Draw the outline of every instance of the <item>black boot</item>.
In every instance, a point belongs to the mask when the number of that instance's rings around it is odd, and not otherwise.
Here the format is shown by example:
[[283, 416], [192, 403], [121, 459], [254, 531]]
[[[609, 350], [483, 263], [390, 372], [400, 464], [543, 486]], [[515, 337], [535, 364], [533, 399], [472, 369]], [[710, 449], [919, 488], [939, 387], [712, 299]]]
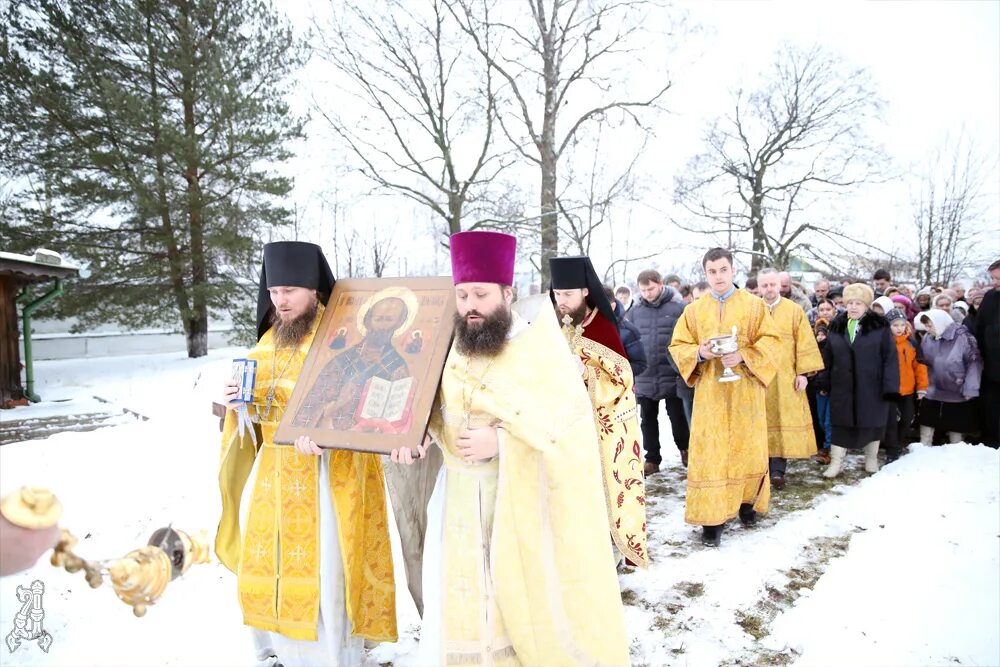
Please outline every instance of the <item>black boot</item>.
[[681, 462], [686, 469], [688, 466], [688, 449], [681, 449], [680, 452]]
[[707, 546], [714, 547], [719, 547], [721, 543], [722, 524], [715, 526], [703, 526], [702, 543]]
[[743, 526], [747, 527], [754, 526], [757, 522], [757, 514], [753, 507], [753, 505], [749, 503], [744, 503], [740, 505], [739, 514], [739, 518]]

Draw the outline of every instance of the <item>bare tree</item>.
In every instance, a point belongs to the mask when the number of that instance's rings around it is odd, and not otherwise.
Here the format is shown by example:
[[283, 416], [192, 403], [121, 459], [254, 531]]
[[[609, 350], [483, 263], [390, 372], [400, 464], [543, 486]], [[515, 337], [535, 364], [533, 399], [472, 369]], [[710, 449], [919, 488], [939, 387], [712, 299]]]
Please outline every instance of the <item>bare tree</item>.
[[351, 227], [345, 230], [341, 236], [336, 242], [338, 250], [337, 255], [344, 258], [343, 267], [338, 263], [337, 268], [337, 276], [349, 278], [364, 276], [364, 266], [361, 258], [364, 248], [364, 240], [356, 228]]
[[395, 246], [392, 235], [385, 233], [379, 225], [373, 225], [371, 228], [371, 237], [365, 241], [365, 245], [372, 260], [372, 272], [375, 277], [379, 278], [383, 277], [386, 267], [393, 257], [395, 250]]
[[739, 252], [751, 255], [751, 272], [768, 265], [786, 269], [792, 256], [798, 253], [815, 256], [811, 245], [819, 238], [841, 242], [847, 238], [843, 227], [823, 218], [822, 212], [832, 201], [879, 177], [884, 160], [882, 151], [867, 134], [867, 126], [879, 117], [882, 106], [866, 73], [816, 46], [805, 52], [786, 45], [778, 52], [772, 72], [757, 91], [736, 91], [731, 112], [715, 121], [706, 132], [706, 147], [675, 180], [675, 201], [694, 217], [694, 222], [676, 221], [681, 228], [711, 234]]
[[955, 141], [946, 140], [931, 156], [922, 174], [918, 193], [914, 197], [914, 225], [917, 242], [917, 279], [923, 284], [949, 284], [960, 276], [965, 268], [996, 253], [998, 246], [995, 236], [988, 238], [983, 227], [990, 213], [986, 205], [984, 188], [996, 172], [996, 160], [977, 148], [964, 131]]
[[620, 170], [610, 167], [602, 150], [603, 126], [599, 125], [591, 140], [580, 146], [580, 152], [590, 151], [587, 169], [577, 170], [575, 164], [583, 164], [583, 160], [568, 159], [566, 174], [566, 186], [557, 199], [560, 217], [559, 235], [568, 241], [569, 252], [588, 256], [595, 233], [604, 225], [610, 225], [616, 203], [635, 200], [637, 181], [634, 170], [645, 146], [645, 142], [636, 151], [629, 162]]
[[672, 85], [662, 80], [646, 95], [633, 98], [620, 86], [628, 71], [642, 62], [640, 34], [654, 4], [640, 0], [524, 0], [516, 6], [490, 0], [446, 0], [450, 10], [504, 85], [503, 94], [509, 97], [511, 110], [499, 113], [501, 130], [525, 159], [540, 168], [540, 255], [538, 263], [543, 285], [549, 282], [548, 260], [558, 253], [558, 164], [579, 131], [594, 123], [630, 120], [641, 126], [638, 111], [654, 107]]
[[441, 218], [444, 235], [488, 225], [493, 216], [488, 193], [494, 180], [515, 158], [497, 149], [495, 139], [496, 105], [494, 74], [481, 56], [467, 46], [468, 37], [460, 30], [445, 7], [447, 0], [388, 0], [382, 3], [342, 3], [343, 12], [337, 12], [329, 25], [319, 27], [320, 53], [341, 75], [340, 86], [360, 103], [360, 109], [349, 104], [337, 104], [345, 113], [333, 113], [326, 104], [316, 106], [353, 157], [359, 171], [380, 190], [400, 194], [427, 207]]

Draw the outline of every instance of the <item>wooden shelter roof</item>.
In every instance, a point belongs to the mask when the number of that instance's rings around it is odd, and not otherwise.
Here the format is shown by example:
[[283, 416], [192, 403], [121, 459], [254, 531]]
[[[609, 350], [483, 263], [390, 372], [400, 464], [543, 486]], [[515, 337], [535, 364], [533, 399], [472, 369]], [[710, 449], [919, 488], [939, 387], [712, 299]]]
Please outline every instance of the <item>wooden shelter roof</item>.
[[75, 277], [79, 272], [79, 268], [66, 262], [57, 253], [39, 250], [34, 256], [0, 251], [0, 276], [13, 276], [16, 282], [22, 284], [38, 282], [54, 278], [64, 278]]

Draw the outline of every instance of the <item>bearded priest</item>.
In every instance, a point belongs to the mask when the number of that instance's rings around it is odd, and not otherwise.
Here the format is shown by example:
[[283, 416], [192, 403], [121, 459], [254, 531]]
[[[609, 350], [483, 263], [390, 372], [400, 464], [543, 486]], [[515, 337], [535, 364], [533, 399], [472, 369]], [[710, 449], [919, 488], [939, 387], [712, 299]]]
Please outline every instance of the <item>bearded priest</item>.
[[[455, 342], [448, 356], [427, 440], [415, 451], [422, 458], [433, 441], [445, 456], [428, 509], [428, 526], [424, 555], [424, 618], [417, 664], [459, 666], [518, 666], [587, 664], [628, 665], [629, 653], [621, 599], [607, 527], [597, 436], [591, 408], [575, 359], [567, 348], [552, 310], [544, 307], [529, 323], [512, 312], [515, 238], [494, 232], [461, 232], [450, 237], [457, 310]], [[415, 452], [402, 447], [390, 455], [395, 462], [413, 464]]]
[[600, 443], [600, 452], [610, 534], [619, 551], [630, 563], [645, 567], [649, 564], [646, 542], [645, 490], [633, 374], [622, 343], [611, 304], [588, 256], [570, 256], [550, 259], [552, 282], [550, 295], [562, 324], [562, 331], [569, 348], [580, 361], [584, 384], [591, 402]]
[[[251, 627], [259, 661], [275, 658], [286, 667], [323, 664], [350, 667], [363, 663], [364, 640], [391, 642], [397, 639], [394, 581], [381, 462], [378, 455], [339, 450], [324, 450], [304, 435], [292, 447], [275, 445], [274, 435], [300, 373], [335, 281], [320, 247], [307, 242], [278, 242], [264, 245], [257, 309], [258, 341], [247, 356], [258, 363], [252, 403], [247, 406], [252, 428], [242, 428], [233, 400], [240, 391], [233, 381], [226, 386], [225, 403], [229, 406], [224, 425], [219, 479], [223, 509], [214, 547], [219, 560], [237, 575], [238, 596], [245, 623]], [[252, 488], [245, 517], [240, 514], [245, 487]]]

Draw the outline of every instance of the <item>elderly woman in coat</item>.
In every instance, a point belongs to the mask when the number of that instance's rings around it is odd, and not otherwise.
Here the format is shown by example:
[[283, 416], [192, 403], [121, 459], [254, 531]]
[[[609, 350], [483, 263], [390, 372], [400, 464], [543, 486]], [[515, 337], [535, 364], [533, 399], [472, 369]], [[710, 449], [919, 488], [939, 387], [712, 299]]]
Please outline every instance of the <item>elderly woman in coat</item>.
[[873, 290], [865, 284], [857, 283], [844, 287], [844, 300], [847, 310], [834, 318], [829, 327], [827, 343], [822, 351], [825, 367], [817, 383], [817, 389], [828, 391], [832, 429], [830, 463], [823, 475], [829, 478], [839, 476], [847, 450], [864, 449], [866, 472], [878, 472], [878, 447], [884, 435], [889, 413], [899, 392], [900, 380], [897, 351], [888, 320], [870, 309], [874, 296]]
[[937, 309], [931, 309], [918, 316], [927, 333], [921, 341], [922, 358], [928, 369], [929, 382], [926, 395], [921, 404], [919, 418], [921, 443], [931, 446], [935, 429], [946, 430], [950, 443], [960, 442], [964, 433], [977, 431], [977, 414], [974, 400], [979, 394], [983, 363], [975, 337], [964, 325], [956, 323], [950, 313]]

